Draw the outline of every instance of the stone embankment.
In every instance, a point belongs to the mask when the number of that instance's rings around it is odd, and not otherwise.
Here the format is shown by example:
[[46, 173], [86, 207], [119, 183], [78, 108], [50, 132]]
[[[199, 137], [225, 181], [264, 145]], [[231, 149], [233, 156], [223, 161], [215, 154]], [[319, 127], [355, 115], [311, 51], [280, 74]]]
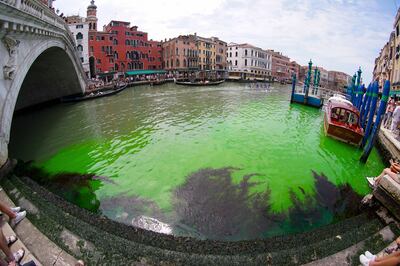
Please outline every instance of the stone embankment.
[[[243, 241], [238, 242], [202, 241], [189, 238], [163, 235], [124, 225], [110, 220], [98, 214], [91, 213], [67, 202], [40, 186], [29, 178], [12, 176], [2, 181], [3, 188], [14, 202], [28, 210], [28, 218], [37, 229], [45, 235], [49, 242], [57, 244], [66, 255], [70, 254], [77, 259], [82, 259], [90, 265], [298, 265], [313, 262], [328, 257], [346, 249], [346, 261], [355, 263], [358, 259], [358, 255], [368, 247], [372, 252], [378, 252], [394, 240], [395, 236], [400, 233], [397, 227], [392, 224], [386, 225], [373, 213], [366, 212], [360, 215], [326, 227], [302, 234], [270, 238], [265, 240]], [[35, 242], [29, 235], [20, 233], [19, 236], [35, 256], [46, 266], [45, 260], [52, 259], [51, 255], [40, 253]]]

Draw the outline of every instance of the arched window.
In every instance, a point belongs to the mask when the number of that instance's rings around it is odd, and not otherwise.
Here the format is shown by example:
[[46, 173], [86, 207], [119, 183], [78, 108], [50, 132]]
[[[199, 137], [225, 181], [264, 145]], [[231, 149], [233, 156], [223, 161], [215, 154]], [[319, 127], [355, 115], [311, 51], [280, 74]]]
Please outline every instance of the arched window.
[[176, 61], [176, 67], [180, 67], [180, 62], [178, 58]]
[[186, 59], [184, 59], [183, 62], [183, 67], [186, 67]]
[[77, 41], [78, 40], [82, 40], [83, 38], [83, 34], [79, 32], [76, 36]]
[[83, 46], [82, 45], [78, 45], [77, 48], [78, 51], [82, 52], [83, 50]]
[[130, 52], [127, 52], [126, 55], [126, 59], [130, 59]]
[[248, 50], [245, 50], [245, 56], [249, 55], [248, 54]]
[[180, 49], [176, 48], [176, 55], [179, 55], [179, 50]]
[[118, 59], [118, 52], [116, 50], [114, 53], [114, 59]]
[[89, 23], [89, 30], [92, 30], [92, 23]]
[[93, 30], [97, 29], [96, 28], [96, 23], [94, 23], [93, 26]]
[[130, 41], [128, 40], [126, 40], [125, 43], [125, 45], [130, 45]]
[[120, 70], [119, 69], [119, 68], [118, 64], [115, 64], [114, 69], [116, 71]]
[[125, 64], [123, 63], [121, 63], [121, 71], [124, 72], [125, 72]]
[[171, 69], [173, 66], [173, 60], [171, 58]]
[[167, 59], [166, 64], [167, 68], [169, 68], [169, 61]]
[[118, 40], [116, 39], [114, 39], [113, 42], [114, 45], [118, 45]]

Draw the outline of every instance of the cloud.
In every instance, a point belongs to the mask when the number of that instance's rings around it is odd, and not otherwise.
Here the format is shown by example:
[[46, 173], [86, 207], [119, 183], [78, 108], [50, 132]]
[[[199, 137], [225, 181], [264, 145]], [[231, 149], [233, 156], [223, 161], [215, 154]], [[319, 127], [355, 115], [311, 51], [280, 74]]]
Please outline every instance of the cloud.
[[[261, 47], [265, 49], [274, 49], [282, 52], [305, 66], [310, 58], [318, 65], [330, 70], [337, 70], [352, 74], [361, 66], [364, 71], [364, 80], [368, 81], [372, 80], [372, 73], [375, 59], [386, 42], [393, 27], [395, 9], [392, 1], [372, 0], [237, 0], [205, 0], [201, 1], [185, 0], [158, 0], [137, 2], [129, 0], [104, 0], [96, 2], [98, 9], [99, 25], [107, 24], [111, 19], [129, 21], [140, 29], [149, 33], [150, 38], [161, 40], [165, 38], [170, 38], [178, 35], [197, 32], [200, 36], [216, 36], [228, 42], [247, 42]], [[66, 3], [59, 0], [56, 6], [65, 14], [76, 14], [85, 15], [87, 3], [76, 0], [70, 0]]]

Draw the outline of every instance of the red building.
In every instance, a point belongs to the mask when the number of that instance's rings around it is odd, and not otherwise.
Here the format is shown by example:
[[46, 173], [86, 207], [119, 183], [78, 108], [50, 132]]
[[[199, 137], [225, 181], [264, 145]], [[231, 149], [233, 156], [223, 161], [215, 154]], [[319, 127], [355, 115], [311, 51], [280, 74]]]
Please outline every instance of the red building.
[[104, 73], [123, 72], [134, 70], [146, 70], [151, 69], [158, 70], [162, 69], [162, 50], [161, 43], [152, 40], [148, 40], [148, 33], [139, 31], [137, 26], [130, 26], [130, 22], [116, 21], [112, 21], [105, 27], [103, 31], [97, 31], [97, 8], [92, 1], [87, 11], [87, 21], [89, 24], [89, 48], [91, 73], [94, 73], [93, 76]]

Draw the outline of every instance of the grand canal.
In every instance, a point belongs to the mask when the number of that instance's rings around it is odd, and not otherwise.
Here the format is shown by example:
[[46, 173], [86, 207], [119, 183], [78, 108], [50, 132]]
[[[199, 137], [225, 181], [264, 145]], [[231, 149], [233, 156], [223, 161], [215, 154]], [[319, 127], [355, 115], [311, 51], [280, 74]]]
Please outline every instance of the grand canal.
[[28, 161], [33, 160], [33, 165], [41, 170], [39, 175], [52, 181], [42, 183], [72, 202], [90, 210], [102, 213], [112, 219], [166, 233], [213, 239], [232, 240], [262, 238], [305, 231], [335, 222], [358, 213], [359, 198], [370, 192], [363, 177], [378, 174], [384, 166], [375, 149], [366, 166], [358, 163], [361, 152], [355, 148], [325, 137], [323, 133], [323, 111], [297, 105], [289, 105], [290, 87], [277, 85], [259, 88], [228, 83], [219, 87], [201, 88], [178, 87], [172, 84], [155, 87], [146, 86], [131, 88], [116, 96], [77, 104], [59, 105], [14, 117], [10, 150], [11, 156]]

